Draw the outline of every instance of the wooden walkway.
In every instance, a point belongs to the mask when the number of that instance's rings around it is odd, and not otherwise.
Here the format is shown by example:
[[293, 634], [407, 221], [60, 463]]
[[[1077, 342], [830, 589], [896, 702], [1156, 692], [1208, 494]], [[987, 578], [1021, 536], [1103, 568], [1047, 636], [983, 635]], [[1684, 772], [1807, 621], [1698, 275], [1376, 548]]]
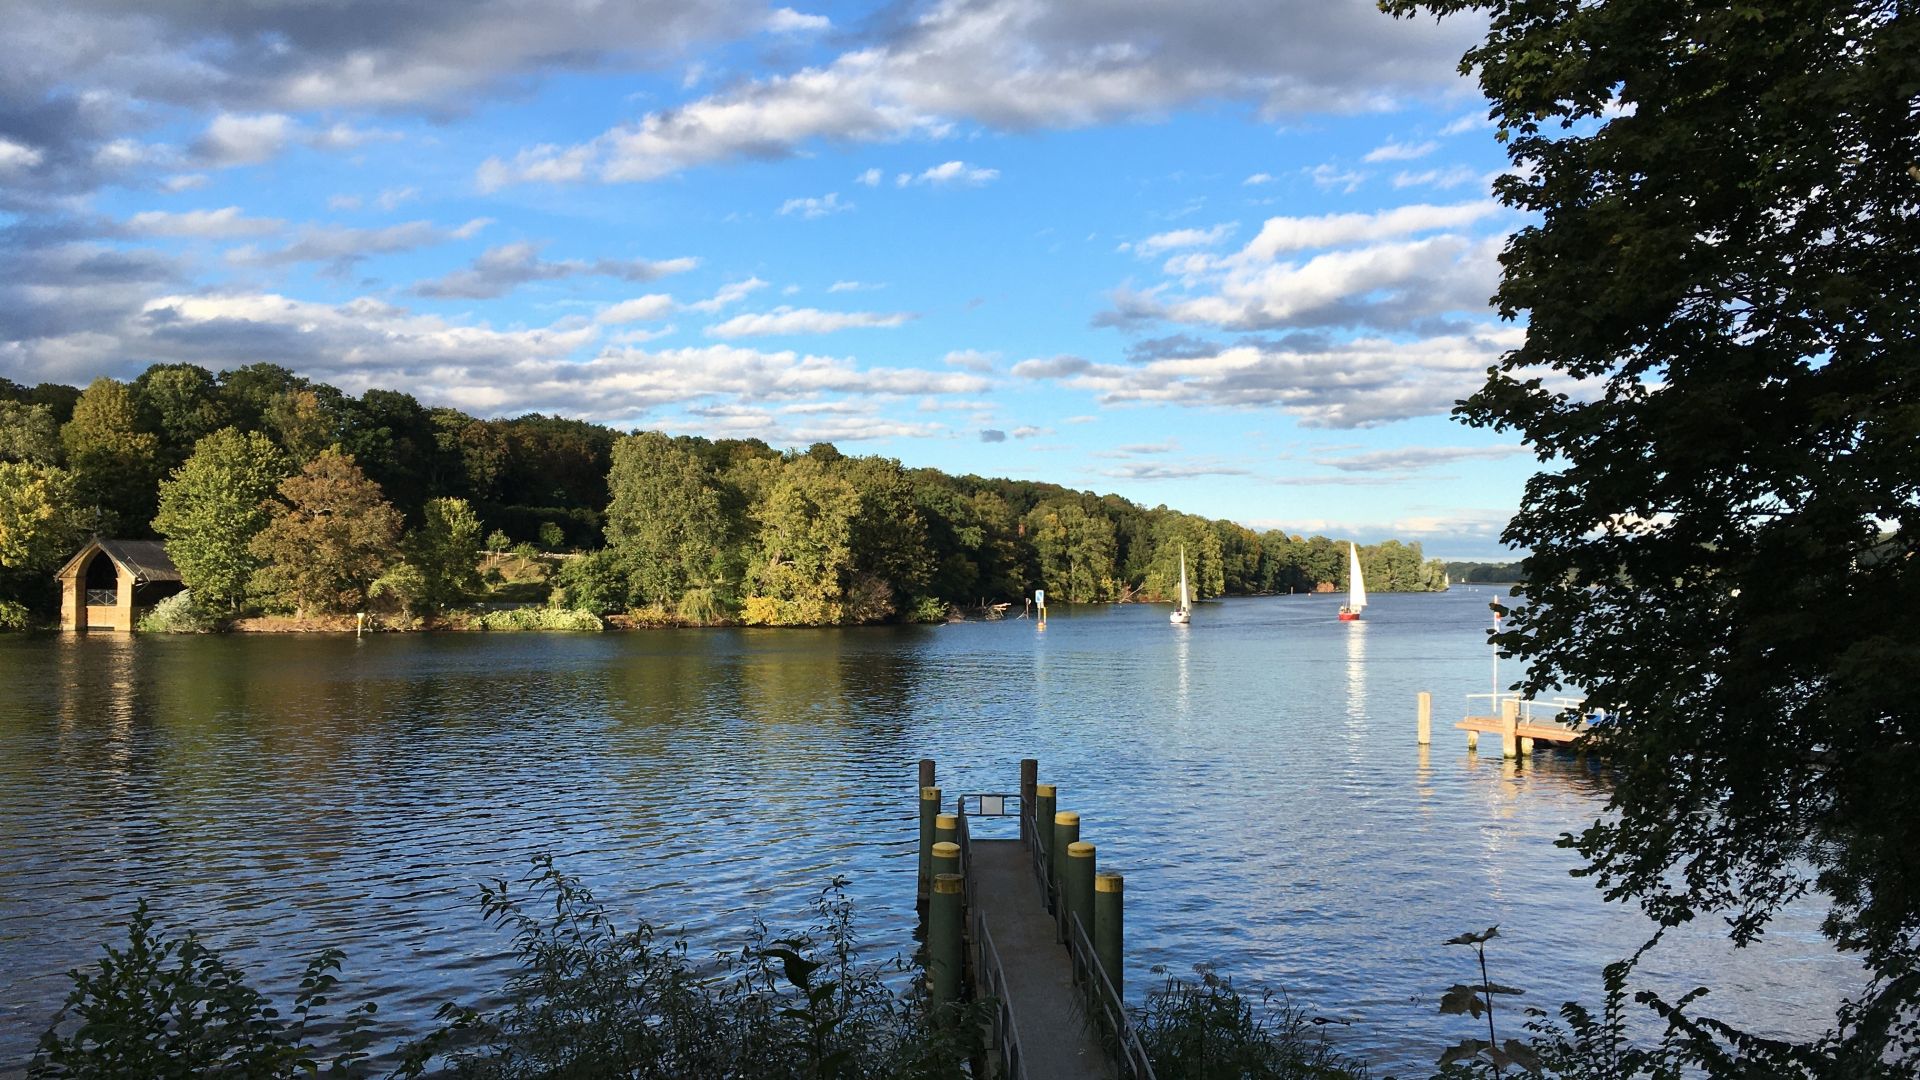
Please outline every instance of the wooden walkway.
[[1055, 918], [1048, 912], [1033, 871], [1028, 850], [1020, 840], [973, 840], [970, 844], [974, 896], [998, 952], [1004, 975], [1006, 1003], [1019, 1029], [1023, 1072], [1032, 1080], [1101, 1080], [1114, 1076], [1114, 1067], [1083, 1007], [1066, 947], [1057, 940]]
[[[1585, 732], [1555, 723], [1549, 724], [1545, 723], [1520, 721], [1515, 724], [1515, 737], [1555, 743], [1570, 743], [1581, 737]], [[1506, 730], [1503, 720], [1499, 717], [1469, 715], [1454, 726], [1458, 729], [1471, 732], [1503, 735]]]

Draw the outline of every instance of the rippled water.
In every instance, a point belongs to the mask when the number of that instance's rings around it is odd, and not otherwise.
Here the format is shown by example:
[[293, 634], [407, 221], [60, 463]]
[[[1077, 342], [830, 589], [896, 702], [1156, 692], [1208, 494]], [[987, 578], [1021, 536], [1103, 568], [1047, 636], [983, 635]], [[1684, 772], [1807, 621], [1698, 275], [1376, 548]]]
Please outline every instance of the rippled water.
[[[1373, 1062], [1417, 1074], [1439, 1046], [1471, 1033], [1433, 1010], [1438, 991], [1468, 974], [1469, 954], [1441, 940], [1498, 922], [1493, 974], [1542, 1006], [1597, 994], [1599, 967], [1630, 952], [1647, 931], [1636, 911], [1603, 903], [1553, 839], [1591, 820], [1604, 800], [1604, 777], [1572, 758], [1548, 753], [1519, 768], [1467, 752], [1451, 723], [1490, 681], [1485, 591], [1377, 598], [1364, 623], [1338, 624], [1330, 598], [1290, 597], [1203, 604], [1186, 630], [1152, 607], [1059, 609], [1043, 633], [1026, 621], [839, 631], [687, 631], [622, 634], [0, 638], [0, 1074], [19, 1067], [66, 992], [66, 969], [89, 961], [143, 896], [174, 926], [191, 925], [282, 992], [301, 958], [330, 943], [347, 949], [347, 1000], [376, 997], [387, 1024], [418, 1027], [439, 1003], [498, 986], [504, 943], [477, 915], [476, 883], [521, 872], [531, 852], [550, 850], [618, 909], [682, 928], [703, 947], [730, 942], [755, 914], [796, 920], [811, 893], [835, 874], [849, 875], [865, 939], [885, 952], [909, 948], [914, 915], [915, 760], [934, 756], [946, 792], [1014, 789], [1019, 757], [1036, 757], [1108, 867], [1127, 874], [1130, 990], [1137, 997], [1152, 963], [1185, 973], [1196, 963], [1286, 990], [1296, 1006], [1351, 1023], [1338, 1037]], [[1670, 991], [1708, 982], [1717, 1015], [1767, 1032], [1803, 1036], [1822, 1031], [1859, 969], [1825, 948], [1810, 909], [1783, 918], [1760, 947], [1735, 952], [1705, 926], [1671, 936], [1643, 967], [1650, 985]], [[1414, 744], [1416, 691], [1435, 692], [1435, 745], [1423, 755]]]

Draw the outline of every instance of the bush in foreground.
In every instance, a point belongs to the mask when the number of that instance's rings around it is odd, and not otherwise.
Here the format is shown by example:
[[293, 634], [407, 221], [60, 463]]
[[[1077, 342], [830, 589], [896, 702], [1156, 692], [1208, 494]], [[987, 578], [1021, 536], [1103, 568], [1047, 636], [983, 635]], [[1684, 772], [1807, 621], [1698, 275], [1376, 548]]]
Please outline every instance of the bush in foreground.
[[1169, 975], [1161, 988], [1149, 992], [1144, 1006], [1134, 1012], [1134, 1024], [1159, 1080], [1362, 1080], [1369, 1075], [1364, 1066], [1339, 1054], [1305, 1014], [1264, 990], [1256, 1000], [1241, 993], [1231, 982], [1203, 965], [1196, 968], [1200, 979], [1190, 982]]

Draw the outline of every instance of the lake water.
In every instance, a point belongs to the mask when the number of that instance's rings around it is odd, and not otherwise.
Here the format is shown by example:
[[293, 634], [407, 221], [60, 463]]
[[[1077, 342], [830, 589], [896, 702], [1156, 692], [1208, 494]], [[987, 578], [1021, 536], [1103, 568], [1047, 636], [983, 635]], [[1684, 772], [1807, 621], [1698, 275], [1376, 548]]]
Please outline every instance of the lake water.
[[[1333, 1020], [1345, 1048], [1404, 1075], [1421, 1075], [1439, 1047], [1472, 1033], [1466, 1020], [1436, 1015], [1437, 994], [1470, 975], [1471, 954], [1442, 940], [1499, 923], [1492, 974], [1548, 1009], [1569, 997], [1597, 1000], [1600, 967], [1631, 952], [1648, 930], [1637, 910], [1604, 904], [1554, 838], [1593, 819], [1605, 799], [1604, 775], [1570, 756], [1546, 753], [1516, 768], [1493, 752], [1470, 756], [1452, 723], [1491, 680], [1486, 590], [1378, 597], [1362, 623], [1338, 624], [1332, 597], [1253, 598], [1199, 606], [1190, 629], [1170, 627], [1162, 607], [1057, 609], [1044, 632], [1028, 621], [834, 631], [679, 631], [606, 634], [0, 638], [0, 1075], [19, 1069], [68, 988], [65, 970], [89, 962], [142, 896], [174, 927], [191, 926], [282, 993], [301, 958], [329, 944], [347, 949], [344, 1000], [378, 999], [386, 1022], [419, 1028], [439, 1003], [499, 985], [505, 942], [478, 917], [476, 884], [522, 873], [531, 854], [548, 849], [617, 910], [685, 930], [701, 948], [734, 942], [754, 914], [796, 922], [810, 894], [836, 874], [849, 875], [864, 940], [884, 954], [912, 948], [917, 758], [935, 757], [945, 792], [1015, 789], [1018, 758], [1035, 756], [1108, 868], [1127, 874], [1130, 994], [1138, 998], [1155, 963], [1183, 975], [1204, 961], [1238, 981], [1283, 988], [1295, 1005]], [[1802, 1037], [1822, 1031], [1860, 970], [1824, 946], [1811, 908], [1784, 917], [1759, 947], [1734, 951], [1708, 925], [1673, 934], [1642, 967], [1645, 983], [1670, 993], [1709, 983], [1708, 1012], [1764, 1032]], [[1415, 745], [1415, 694], [1435, 693], [1435, 743], [1425, 755]]]

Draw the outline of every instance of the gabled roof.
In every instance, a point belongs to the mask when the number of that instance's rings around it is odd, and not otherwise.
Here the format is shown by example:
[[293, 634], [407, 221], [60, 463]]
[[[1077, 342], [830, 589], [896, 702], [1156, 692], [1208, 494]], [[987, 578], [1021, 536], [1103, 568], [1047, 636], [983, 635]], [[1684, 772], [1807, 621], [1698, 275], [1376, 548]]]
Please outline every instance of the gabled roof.
[[55, 574], [55, 578], [67, 578], [76, 574], [94, 550], [103, 551], [122, 572], [131, 575], [137, 584], [183, 580], [180, 573], [169, 556], [163, 543], [158, 541], [109, 539], [96, 537], [86, 545]]

